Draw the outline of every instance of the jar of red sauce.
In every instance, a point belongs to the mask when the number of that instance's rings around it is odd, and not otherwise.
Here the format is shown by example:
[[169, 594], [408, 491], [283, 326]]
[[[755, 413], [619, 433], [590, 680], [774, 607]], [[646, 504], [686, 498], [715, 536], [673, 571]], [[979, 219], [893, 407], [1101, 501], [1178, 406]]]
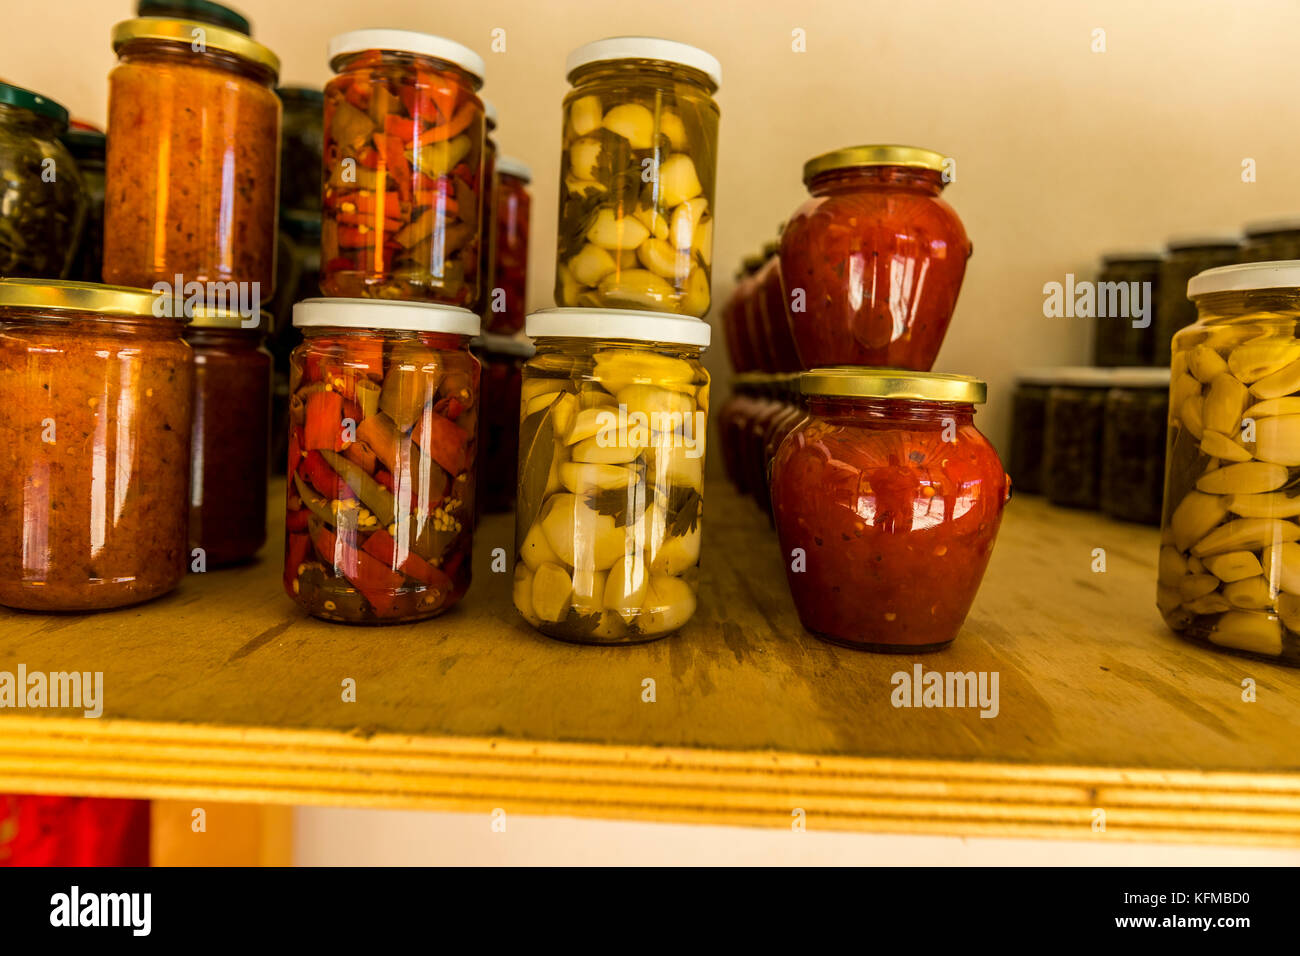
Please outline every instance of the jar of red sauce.
[[773, 465], [772, 503], [791, 590], [803, 627], [829, 642], [875, 651], [903, 653], [941, 649], [953, 641], [969, 611], [989, 560], [1010, 486], [994, 448], [973, 424], [974, 406], [985, 401], [985, 383], [963, 376], [842, 367], [812, 370], [801, 377], [801, 388], [808, 401], [808, 417], [784, 439]]
[[754, 343], [746, 326], [747, 301], [751, 296], [753, 288], [753, 276], [762, 261], [757, 257], [752, 256], [746, 258], [735, 276], [736, 285], [723, 310], [722, 321], [728, 357], [735, 373], [758, 372], [760, 363]]
[[749, 419], [758, 406], [759, 374], [747, 372], [737, 375], [732, 381], [733, 393], [721, 409], [718, 418], [725, 473], [730, 481], [741, 494], [746, 493], [748, 486], [743, 460], [743, 445]]
[[845, 148], [813, 158], [805, 164], [803, 177], [811, 196], [790, 219], [781, 237], [781, 269], [793, 336], [803, 368], [843, 364], [929, 371], [934, 362], [950, 322], [972, 247], [959, 217], [939, 195], [947, 183], [944, 155], [915, 147], [874, 145]]
[[754, 255], [743, 260], [747, 275], [742, 298], [738, 308], [738, 324], [741, 338], [752, 356], [754, 371], [771, 374], [777, 363], [764, 330], [759, 275], [767, 259], [762, 255]]
[[771, 371], [788, 373], [802, 371], [792, 333], [781, 278], [780, 243], [775, 241], [766, 245], [763, 250], [764, 262], [755, 277], [754, 283], [759, 333], [764, 344], [764, 352], [770, 358]]
[[527, 165], [512, 157], [502, 156], [496, 163], [497, 174], [494, 195], [494, 222], [492, 236], [492, 280], [484, 317], [486, 328], [493, 333], [508, 335], [519, 331], [525, 326], [531, 198], [528, 188], [532, 173]]

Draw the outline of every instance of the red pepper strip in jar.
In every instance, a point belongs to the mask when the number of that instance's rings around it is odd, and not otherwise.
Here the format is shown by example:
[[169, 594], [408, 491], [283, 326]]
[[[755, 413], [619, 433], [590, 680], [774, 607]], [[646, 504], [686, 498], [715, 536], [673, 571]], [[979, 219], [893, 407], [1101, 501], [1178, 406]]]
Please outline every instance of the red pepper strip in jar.
[[772, 502], [783, 555], [802, 555], [802, 561], [787, 561], [787, 577], [803, 627], [825, 640], [846, 646], [886, 652], [936, 650], [954, 640], [973, 602], [990, 557], [1010, 485], [995, 450], [973, 424], [974, 405], [984, 401], [985, 383], [959, 376], [839, 367], [805, 372], [800, 385], [809, 402], [809, 416], [784, 439], [773, 465]]

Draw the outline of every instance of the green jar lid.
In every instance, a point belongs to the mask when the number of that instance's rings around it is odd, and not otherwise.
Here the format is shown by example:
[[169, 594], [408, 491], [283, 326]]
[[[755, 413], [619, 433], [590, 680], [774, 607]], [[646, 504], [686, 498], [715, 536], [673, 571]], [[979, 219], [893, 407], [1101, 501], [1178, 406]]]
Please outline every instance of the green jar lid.
[[297, 101], [315, 104], [322, 104], [324, 99], [322, 90], [316, 88], [299, 86], [283, 86], [276, 88], [275, 92], [282, 102], [287, 101]]
[[248, 19], [233, 9], [208, 0], [139, 0], [137, 7], [137, 17], [150, 17], [177, 18], [207, 23], [233, 30], [251, 36], [251, 24]]
[[33, 91], [6, 83], [0, 82], [0, 104], [17, 107], [54, 120], [61, 128], [66, 129], [69, 117], [68, 111], [57, 102]]

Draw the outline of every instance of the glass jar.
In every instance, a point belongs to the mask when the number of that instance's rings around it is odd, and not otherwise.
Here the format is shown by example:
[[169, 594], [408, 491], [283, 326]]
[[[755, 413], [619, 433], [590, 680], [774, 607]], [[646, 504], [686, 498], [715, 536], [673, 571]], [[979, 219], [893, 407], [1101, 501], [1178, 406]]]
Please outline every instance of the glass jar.
[[1052, 504], [1096, 510], [1099, 504], [1106, 399], [1112, 378], [1112, 369], [1070, 368], [1060, 370], [1048, 393], [1042, 461], [1042, 492]]
[[736, 346], [736, 358], [741, 364], [736, 366], [739, 371], [761, 373], [768, 371], [772, 363], [766, 351], [767, 347], [766, 340], [760, 335], [757, 312], [755, 307], [757, 288], [756, 276], [764, 261], [761, 256], [755, 255], [744, 258], [735, 295], [734, 317], [732, 321]]
[[272, 374], [272, 356], [263, 344], [264, 332], [273, 320], [268, 312], [245, 318], [234, 312], [199, 306], [193, 309], [185, 336], [194, 354], [194, 393], [192, 422], [189, 529], [191, 549], [201, 549], [208, 568], [234, 564], [252, 559], [266, 541]]
[[480, 332], [479, 318], [468, 310], [430, 304], [335, 298], [307, 300], [294, 306], [294, 322], [305, 338], [291, 356], [291, 395], [284, 583], [287, 591], [309, 614], [331, 621], [372, 624], [417, 621], [440, 614], [458, 602], [470, 586], [480, 366], [468, 350], [469, 339]]
[[1197, 311], [1186, 295], [1187, 282], [1195, 275], [1210, 268], [1237, 262], [1240, 251], [1240, 241], [1234, 237], [1189, 237], [1171, 240], [1167, 246], [1167, 254], [1160, 264], [1156, 310], [1156, 334], [1151, 364], [1158, 367], [1168, 367], [1171, 356], [1171, 339], [1178, 331], [1195, 321]]
[[634, 644], [662, 638], [680, 628], [694, 615], [701, 534], [703, 475], [710, 379], [699, 359], [710, 338], [710, 326], [697, 319], [642, 312], [556, 308], [529, 315], [526, 331], [534, 338], [538, 353], [525, 364], [521, 394], [520, 461], [516, 517], [515, 607], [530, 624], [550, 637], [580, 644]]
[[[280, 217], [279, 253], [277, 259], [276, 292], [270, 307], [273, 316], [289, 317], [296, 302], [319, 296], [321, 219], [319, 211], [283, 210]], [[266, 344], [273, 358], [272, 414], [271, 431], [271, 465], [276, 474], [283, 474], [288, 448], [289, 356], [302, 340], [300, 332], [287, 320], [270, 323]]]
[[1284, 218], [1248, 223], [1243, 230], [1245, 237], [1239, 251], [1239, 262], [1279, 261], [1300, 259], [1300, 218]]
[[759, 373], [742, 373], [735, 376], [732, 381], [733, 393], [717, 417], [725, 471], [729, 480], [739, 493], [748, 494], [748, 478], [744, 464], [744, 453], [743, 448], [749, 422], [757, 407], [759, 391]]
[[745, 471], [745, 483], [751, 497], [759, 508], [765, 511], [770, 510], [770, 488], [765, 456], [766, 436], [770, 423], [782, 412], [783, 404], [776, 395], [776, 383], [779, 377], [772, 373], [763, 373], [757, 383], [756, 401], [742, 433], [742, 466]]
[[985, 383], [962, 376], [839, 367], [805, 372], [800, 385], [808, 400], [808, 417], [784, 439], [773, 466], [772, 502], [789, 584], [802, 625], [819, 638], [841, 645], [875, 651], [910, 653], [942, 649], [954, 640], [972, 604], [991, 555], [1010, 486], [994, 448], [973, 424], [974, 406], [985, 401]]
[[771, 370], [778, 373], [793, 373], [801, 370], [797, 349], [791, 330], [789, 315], [782, 285], [779, 242], [773, 242], [766, 245], [763, 250], [765, 261], [755, 278], [759, 332], [765, 343], [765, 354], [771, 356]]
[[0, 82], [0, 276], [58, 279], [69, 275], [82, 231], [87, 202], [83, 180], [72, 157], [59, 138], [67, 129], [68, 113], [61, 105], [32, 91]]
[[944, 155], [915, 147], [874, 145], [840, 149], [808, 160], [802, 176], [811, 196], [788, 221], [781, 240], [781, 270], [792, 333], [802, 368], [843, 364], [929, 370], [935, 361], [952, 316], [972, 247], [959, 217], [939, 195], [947, 183]]
[[[1094, 365], [1106, 367], [1150, 365], [1154, 359], [1159, 328], [1157, 304], [1159, 292], [1159, 278], [1162, 259], [1158, 252], [1124, 252], [1105, 255], [1096, 280], [1096, 315], [1094, 329]], [[1115, 292], [1111, 295], [1109, 284], [1114, 284]]]
[[1300, 666], [1300, 499], [1293, 494], [1300, 477], [1300, 338], [1300, 268], [1293, 262], [1222, 266], [1193, 277], [1187, 290], [1198, 311], [1198, 321], [1173, 337], [1167, 462], [1157, 604], [1169, 627], [1189, 640]]
[[1099, 488], [1099, 503], [1101, 512], [1115, 519], [1153, 525], [1160, 524], [1165, 471], [1165, 446], [1168, 417], [1168, 397], [1170, 374], [1168, 369], [1127, 369], [1117, 371], [1112, 379], [1105, 406], [1102, 449], [1102, 465]]
[[209, 0], [139, 0], [136, 11], [138, 17], [155, 17], [188, 20], [215, 25], [247, 35], [251, 35], [251, 24], [244, 16], [229, 8]]
[[535, 351], [531, 343], [525, 339], [485, 334], [475, 340], [471, 349], [482, 364], [482, 414], [479, 421], [478, 506], [481, 513], [509, 512], [514, 506], [517, 487], [521, 388], [523, 364]]
[[181, 337], [183, 320], [155, 316], [158, 297], [146, 291], [82, 283], [0, 279], [0, 406], [0, 447], [4, 447], [6, 480], [0, 486], [0, 605], [39, 611], [92, 611], [135, 604], [162, 595], [178, 586], [187, 568], [187, 491], [193, 375], [191, 351]]
[[615, 37], [588, 44], [570, 53], [565, 70], [573, 88], [565, 98], [555, 299], [558, 305], [662, 311], [702, 317], [709, 311], [716, 164], [719, 111], [713, 96], [720, 84], [721, 68], [714, 56], [684, 43], [645, 37]]
[[337, 74], [325, 87], [325, 171], [321, 290], [325, 295], [425, 301], [477, 309], [482, 285], [479, 273], [480, 234], [485, 208], [484, 107], [476, 92], [483, 83], [484, 63], [477, 54], [453, 40], [408, 31], [362, 30], [332, 38], [329, 49], [331, 66]]
[[100, 282], [102, 277], [103, 243], [103, 218], [105, 191], [106, 136], [99, 130], [88, 128], [72, 128], [62, 135], [61, 140], [73, 158], [84, 186], [86, 201], [86, 215], [68, 278], [75, 281]]
[[531, 200], [528, 185], [532, 177], [528, 166], [511, 157], [501, 157], [497, 164], [494, 228], [491, 240], [494, 248], [490, 306], [485, 313], [486, 328], [495, 333], [507, 335], [523, 330], [526, 311], [529, 237]]
[[806, 405], [800, 392], [800, 374], [783, 374], [776, 377], [774, 387], [779, 410], [769, 419], [763, 434], [763, 477], [769, 492], [759, 503], [770, 518], [774, 518], [771, 502], [770, 490], [772, 471], [776, 456], [784, 440], [808, 415]]
[[1009, 473], [1015, 489], [1023, 493], [1040, 494], [1043, 489], [1043, 465], [1046, 440], [1046, 420], [1048, 397], [1051, 386], [1064, 369], [1034, 369], [1017, 374], [1015, 390], [1013, 394], [1009, 460]]
[[282, 217], [290, 210], [320, 217], [322, 200], [323, 138], [322, 118], [324, 98], [321, 90], [304, 87], [279, 87], [275, 91], [281, 103], [283, 116], [280, 146], [280, 162], [281, 176], [279, 205]]
[[273, 90], [280, 63], [271, 51], [240, 33], [215, 26], [200, 27], [189, 21], [145, 18], [121, 22], [113, 29], [113, 45], [120, 62], [110, 75], [105, 232], [112, 239], [105, 246], [103, 273], [106, 282], [145, 288], [182, 282], [247, 284], [249, 298], [268, 300], [274, 289], [281, 105]]
[[486, 328], [492, 304], [494, 270], [495, 266], [494, 249], [496, 225], [496, 195], [498, 184], [497, 163], [499, 150], [494, 134], [499, 122], [499, 114], [494, 104], [484, 100], [484, 125], [485, 133], [483, 157], [483, 197], [481, 221], [483, 225], [479, 239], [479, 263], [478, 274], [481, 278], [481, 289], [478, 301], [481, 318]]

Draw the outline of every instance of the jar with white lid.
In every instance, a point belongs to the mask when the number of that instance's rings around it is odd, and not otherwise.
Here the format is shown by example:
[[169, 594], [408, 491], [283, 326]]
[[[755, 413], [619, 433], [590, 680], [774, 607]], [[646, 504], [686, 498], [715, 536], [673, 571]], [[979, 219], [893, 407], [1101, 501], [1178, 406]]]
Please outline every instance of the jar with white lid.
[[701, 317], [709, 310], [719, 108], [713, 98], [721, 82], [721, 68], [714, 56], [687, 44], [651, 37], [615, 37], [588, 44], [571, 52], [565, 66], [572, 89], [565, 99], [555, 300], [561, 306], [663, 311]]
[[305, 338], [290, 356], [290, 422], [284, 584], [290, 595], [312, 615], [337, 622], [378, 624], [421, 620], [444, 612], [463, 596], [470, 584], [480, 367], [467, 348], [481, 323], [470, 310], [430, 304], [340, 298], [307, 300], [294, 306], [294, 324]]
[[374, 29], [349, 32], [330, 39], [329, 58], [336, 75], [325, 87], [322, 252], [321, 290], [325, 295], [425, 301], [476, 309], [485, 283], [480, 264], [486, 181], [484, 105], [477, 92], [483, 84], [484, 66], [481, 56], [453, 40], [412, 31]]
[[1198, 308], [1198, 321], [1175, 335], [1173, 342], [1167, 463], [1157, 604], [1170, 628], [1191, 640], [1300, 666], [1300, 420], [1300, 260], [1232, 265], [1204, 271], [1188, 283], [1188, 295]]
[[701, 534], [703, 480], [710, 379], [699, 358], [710, 341], [710, 326], [696, 319], [644, 312], [557, 308], [530, 314], [526, 327], [537, 353], [523, 366], [514, 602], [521, 615], [544, 634], [564, 641], [593, 644], [634, 644], [661, 638], [681, 628], [694, 615]]

